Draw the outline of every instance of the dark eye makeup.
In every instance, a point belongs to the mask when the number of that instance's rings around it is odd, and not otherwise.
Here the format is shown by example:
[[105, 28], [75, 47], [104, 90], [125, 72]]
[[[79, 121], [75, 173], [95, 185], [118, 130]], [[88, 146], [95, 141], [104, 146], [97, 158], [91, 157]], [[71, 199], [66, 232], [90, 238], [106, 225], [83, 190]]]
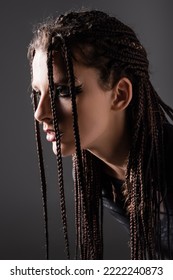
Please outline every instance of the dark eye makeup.
[[[63, 98], [70, 98], [70, 91], [69, 86], [65, 85], [56, 85], [55, 87], [54, 98], [62, 97]], [[39, 101], [41, 96], [41, 92], [39, 91], [33, 90], [30, 97], [31, 97], [32, 100], [34, 94], [35, 98], [36, 96], [38, 103]], [[82, 91], [82, 85], [77, 85], [79, 86], [75, 86], [75, 95], [77, 95], [81, 93]]]
[[[55, 99], [56, 97], [60, 97], [69, 98], [70, 96], [70, 91], [69, 86], [65, 85], [59, 85], [55, 87]], [[80, 86], [76, 86], [75, 89], [75, 95], [76, 95], [82, 92], [82, 85], [78, 85]]]

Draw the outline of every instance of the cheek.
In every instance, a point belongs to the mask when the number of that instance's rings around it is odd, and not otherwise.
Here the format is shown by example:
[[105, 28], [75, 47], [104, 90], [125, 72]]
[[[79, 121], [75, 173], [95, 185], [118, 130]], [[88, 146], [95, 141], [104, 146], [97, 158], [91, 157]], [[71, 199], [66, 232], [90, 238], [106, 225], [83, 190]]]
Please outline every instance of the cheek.
[[108, 119], [108, 112], [106, 109], [105, 103], [103, 104], [102, 102], [96, 103], [95, 104], [91, 102], [91, 104], [86, 107], [80, 108], [79, 112], [78, 113], [78, 120], [80, 133], [83, 141], [85, 141], [85, 137], [86, 138], [89, 140], [91, 140], [100, 135], [105, 129], [107, 125]]
[[69, 99], [65, 99], [61, 98], [61, 100], [60, 98], [57, 104], [57, 113], [58, 121], [59, 123], [64, 125], [65, 124], [70, 124], [72, 121], [72, 117], [71, 100]]

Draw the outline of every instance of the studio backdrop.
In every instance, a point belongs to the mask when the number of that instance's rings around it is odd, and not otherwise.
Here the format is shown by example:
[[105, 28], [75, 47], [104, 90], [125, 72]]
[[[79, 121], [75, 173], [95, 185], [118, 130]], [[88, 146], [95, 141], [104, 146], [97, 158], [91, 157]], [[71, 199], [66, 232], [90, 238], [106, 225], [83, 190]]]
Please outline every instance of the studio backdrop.
[[[0, 259], [45, 259], [45, 242], [40, 184], [33, 125], [33, 114], [30, 96], [30, 70], [27, 58], [27, 48], [32, 36], [32, 30], [34, 25], [42, 21], [49, 16], [56, 16], [66, 11], [78, 9], [82, 7], [102, 10], [115, 16], [134, 29], [147, 51], [150, 62], [150, 73], [152, 82], [156, 90], [166, 103], [173, 106], [172, 82], [173, 78], [172, 73], [173, 57], [172, 53], [173, 47], [173, 38], [172, 33], [173, 19], [172, 15], [173, 7], [172, 1], [154, 0], [150, 1], [128, 0], [74, 0], [54, 1], [56, 0], [15, 1], [1, 0], [1, 36], [0, 69], [1, 73], [0, 92], [1, 96], [0, 109], [1, 118], [0, 157]], [[44, 139], [44, 148], [48, 187], [48, 208], [50, 247], [50, 259], [65, 259], [63, 234], [60, 213], [57, 179], [56, 161], [50, 144]], [[104, 259], [130, 259], [130, 252], [128, 244], [129, 237], [125, 229], [104, 209]], [[74, 244], [74, 216], [73, 203], [74, 197], [73, 188], [71, 158], [64, 158], [65, 193], [66, 192], [68, 222], [71, 244]]]

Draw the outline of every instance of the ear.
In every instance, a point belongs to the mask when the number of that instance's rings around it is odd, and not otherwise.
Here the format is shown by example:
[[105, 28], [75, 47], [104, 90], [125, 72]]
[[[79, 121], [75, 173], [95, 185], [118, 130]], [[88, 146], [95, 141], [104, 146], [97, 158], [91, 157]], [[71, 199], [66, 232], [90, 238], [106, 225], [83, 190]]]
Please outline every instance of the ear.
[[113, 96], [112, 103], [112, 107], [111, 107], [113, 110], [120, 111], [124, 110], [129, 104], [132, 98], [132, 85], [131, 81], [127, 78], [126, 77], [122, 77], [114, 87], [113, 89], [113, 93], [112, 98]]

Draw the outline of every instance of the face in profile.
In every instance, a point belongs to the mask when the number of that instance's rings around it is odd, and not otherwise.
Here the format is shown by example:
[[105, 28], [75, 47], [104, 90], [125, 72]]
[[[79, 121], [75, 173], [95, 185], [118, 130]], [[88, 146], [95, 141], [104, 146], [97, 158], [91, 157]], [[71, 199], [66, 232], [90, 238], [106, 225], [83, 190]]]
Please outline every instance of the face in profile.
[[[103, 90], [99, 83], [99, 75], [97, 69], [86, 67], [80, 64], [74, 63], [74, 69], [76, 93], [76, 98], [79, 130], [81, 143], [81, 147], [84, 149], [88, 149], [94, 152], [103, 148], [103, 146], [107, 141], [110, 136], [111, 132], [110, 124], [112, 124], [111, 101], [111, 90]], [[53, 73], [55, 88], [57, 115], [61, 137], [61, 149], [63, 157], [73, 154], [75, 151], [75, 144], [73, 132], [73, 123], [72, 110], [67, 78], [67, 74], [63, 65], [62, 59], [57, 54], [54, 56]], [[47, 140], [51, 142], [55, 155], [56, 151], [55, 133], [54, 131], [49, 92], [48, 74], [47, 65], [47, 54], [41, 50], [36, 50], [32, 65], [33, 77], [32, 86], [39, 98], [38, 106], [35, 113], [35, 117], [42, 125], [45, 132]]]

